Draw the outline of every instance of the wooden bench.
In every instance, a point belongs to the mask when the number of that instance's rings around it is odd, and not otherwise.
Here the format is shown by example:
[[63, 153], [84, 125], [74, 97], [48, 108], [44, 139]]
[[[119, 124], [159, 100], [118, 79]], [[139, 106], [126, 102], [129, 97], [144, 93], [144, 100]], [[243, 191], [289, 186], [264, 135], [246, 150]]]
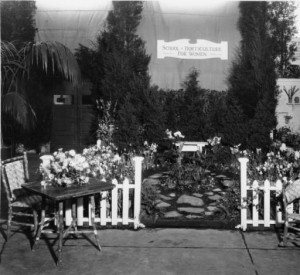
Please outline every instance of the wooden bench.
[[180, 141], [182, 142], [177, 142], [176, 145], [177, 147], [182, 146], [182, 152], [193, 152], [200, 151], [202, 154], [203, 150], [203, 146], [204, 148], [207, 144], [208, 146], [208, 142], [200, 141], [201, 142], [193, 141]]

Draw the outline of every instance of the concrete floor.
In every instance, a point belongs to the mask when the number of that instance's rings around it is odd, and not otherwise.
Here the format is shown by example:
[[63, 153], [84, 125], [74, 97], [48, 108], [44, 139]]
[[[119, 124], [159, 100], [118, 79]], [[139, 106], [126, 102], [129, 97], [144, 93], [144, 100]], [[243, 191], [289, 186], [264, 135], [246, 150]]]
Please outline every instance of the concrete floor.
[[138, 231], [128, 230], [107, 229], [98, 231], [101, 241], [102, 253], [95, 248], [93, 235], [89, 235], [84, 238], [75, 239], [71, 237], [67, 239], [63, 248], [63, 264], [58, 268], [55, 263], [55, 256], [57, 245], [55, 236], [44, 236], [37, 250], [31, 251], [29, 238], [22, 232], [13, 234], [7, 243], [0, 235], [1, 259], [0, 274], [114, 274], [228, 274], [232, 275], [237, 274], [288, 274], [295, 275], [300, 273], [300, 244], [289, 243], [287, 248], [278, 248], [278, 238], [275, 232], [249, 232], [212, 230], [186, 229], [143, 229]]

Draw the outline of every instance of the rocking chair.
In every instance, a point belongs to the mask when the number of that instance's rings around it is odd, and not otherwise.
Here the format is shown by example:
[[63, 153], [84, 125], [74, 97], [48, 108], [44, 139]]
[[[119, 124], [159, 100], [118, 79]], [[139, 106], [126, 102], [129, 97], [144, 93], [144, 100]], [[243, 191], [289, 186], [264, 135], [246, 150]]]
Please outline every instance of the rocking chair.
[[37, 208], [41, 201], [41, 197], [37, 195], [30, 195], [20, 186], [29, 181], [28, 165], [27, 156], [25, 152], [23, 156], [16, 157], [5, 160], [1, 162], [1, 176], [2, 180], [8, 203], [7, 231], [7, 242], [11, 233], [11, 226], [16, 225], [30, 227], [33, 231], [34, 237], [36, 234], [38, 225], [38, 221]]
[[290, 211], [289, 210], [290, 205], [298, 199], [300, 204], [300, 178], [287, 186], [283, 191], [283, 204], [285, 217], [284, 218], [284, 229], [282, 242], [278, 245], [286, 248], [288, 239], [294, 239], [296, 238], [291, 238], [291, 234], [289, 233], [289, 229], [292, 229], [293, 231], [300, 232], [300, 213], [294, 213]]

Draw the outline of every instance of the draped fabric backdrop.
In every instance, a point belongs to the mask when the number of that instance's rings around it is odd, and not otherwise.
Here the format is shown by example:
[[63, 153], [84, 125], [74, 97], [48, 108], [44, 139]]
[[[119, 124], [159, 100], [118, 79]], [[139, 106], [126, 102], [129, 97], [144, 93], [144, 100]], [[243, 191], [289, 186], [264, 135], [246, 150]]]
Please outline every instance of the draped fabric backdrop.
[[[203, 1], [195, 2], [183, 1], [179, 2], [161, 1], [146, 1], [144, 5], [141, 23], [138, 29], [138, 34], [146, 43], [146, 52], [152, 56], [149, 68], [152, 83], [164, 89], [179, 89], [192, 67], [200, 71], [200, 87], [222, 91], [226, 89], [226, 79], [240, 39], [240, 35], [237, 29], [237, 23], [239, 16], [238, 1]], [[103, 28], [108, 13], [112, 8], [112, 1], [66, 1], [37, 1], [36, 25], [38, 29], [37, 40], [48, 40], [61, 42], [74, 51], [80, 43], [92, 47], [96, 37]], [[192, 44], [199, 38], [217, 43], [228, 41], [228, 60], [222, 60], [217, 58], [209, 59], [180, 59], [169, 57], [162, 59], [157, 59], [157, 40], [168, 42], [179, 39], [188, 39]]]

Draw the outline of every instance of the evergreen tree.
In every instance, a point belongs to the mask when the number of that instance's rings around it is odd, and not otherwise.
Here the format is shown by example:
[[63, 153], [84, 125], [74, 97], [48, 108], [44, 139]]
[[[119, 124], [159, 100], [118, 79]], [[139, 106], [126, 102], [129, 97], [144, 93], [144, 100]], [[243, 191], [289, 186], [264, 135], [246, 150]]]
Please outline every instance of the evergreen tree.
[[36, 10], [35, 1], [1, 1], [1, 40], [13, 42], [17, 49], [23, 46], [24, 42], [33, 42], [35, 37], [36, 30], [34, 17]]
[[93, 84], [94, 97], [117, 103], [117, 119], [116, 117], [117, 128], [114, 137], [114, 141], [118, 146], [123, 147], [130, 142], [138, 148], [146, 140], [151, 143], [156, 141], [163, 136], [164, 120], [163, 109], [161, 106], [161, 97], [158, 96], [157, 88], [150, 87], [150, 78], [148, 70], [148, 66], [150, 61], [150, 56], [146, 54], [145, 47], [145, 42], [135, 33], [140, 22], [144, 3], [136, 1], [113, 1], [113, 10], [109, 12], [105, 28], [97, 38], [96, 46], [93, 50], [82, 46], [77, 50], [77, 56], [82, 69], [86, 72], [86, 76], [90, 79]]
[[289, 64], [294, 55], [296, 48], [295, 43], [291, 43], [292, 39], [295, 35], [297, 31], [295, 24], [296, 18], [295, 12], [296, 8], [296, 4], [292, 1], [274, 1], [269, 3], [269, 19], [270, 23], [269, 28], [273, 46], [274, 52], [274, 56], [276, 64], [277, 73], [279, 77], [300, 77], [297, 74], [296, 66]]
[[243, 112], [241, 108], [238, 104], [236, 98], [228, 94], [226, 97], [226, 101], [225, 108], [220, 110], [219, 114], [221, 115], [221, 122], [223, 126], [221, 129], [222, 137], [222, 142], [231, 146], [242, 144], [247, 144], [247, 123], [244, 116]]
[[117, 101], [121, 106], [127, 93], [138, 94], [140, 90], [136, 89], [149, 89], [150, 77], [148, 71], [148, 67], [150, 60], [150, 56], [146, 54], [145, 47], [145, 42], [135, 33], [140, 22], [143, 6], [143, 2], [133, 1], [117, 1], [113, 3], [113, 10], [109, 12], [105, 29], [100, 35], [97, 40], [98, 48], [97, 55], [98, 61], [102, 65], [99, 76], [100, 80], [98, 93], [105, 99], [113, 101]]
[[[251, 136], [258, 132], [263, 132], [263, 136], [267, 137], [272, 129], [276, 126], [275, 112], [276, 104], [276, 80], [273, 42], [270, 36], [269, 25], [270, 24], [268, 11], [269, 7], [267, 2], [241, 2], [239, 6], [240, 8], [240, 17], [238, 25], [242, 38], [240, 48], [235, 61], [233, 63], [229, 78], [229, 94], [235, 98], [245, 117], [245, 122], [251, 124], [251, 132], [249, 127], [245, 133], [248, 137], [250, 147], [254, 147], [259, 144], [253, 143], [256, 139]], [[261, 111], [264, 113], [264, 118], [270, 122], [262, 124], [257, 119], [262, 117]], [[258, 145], [261, 147], [269, 146], [266, 138]], [[263, 106], [269, 107], [262, 111]]]

